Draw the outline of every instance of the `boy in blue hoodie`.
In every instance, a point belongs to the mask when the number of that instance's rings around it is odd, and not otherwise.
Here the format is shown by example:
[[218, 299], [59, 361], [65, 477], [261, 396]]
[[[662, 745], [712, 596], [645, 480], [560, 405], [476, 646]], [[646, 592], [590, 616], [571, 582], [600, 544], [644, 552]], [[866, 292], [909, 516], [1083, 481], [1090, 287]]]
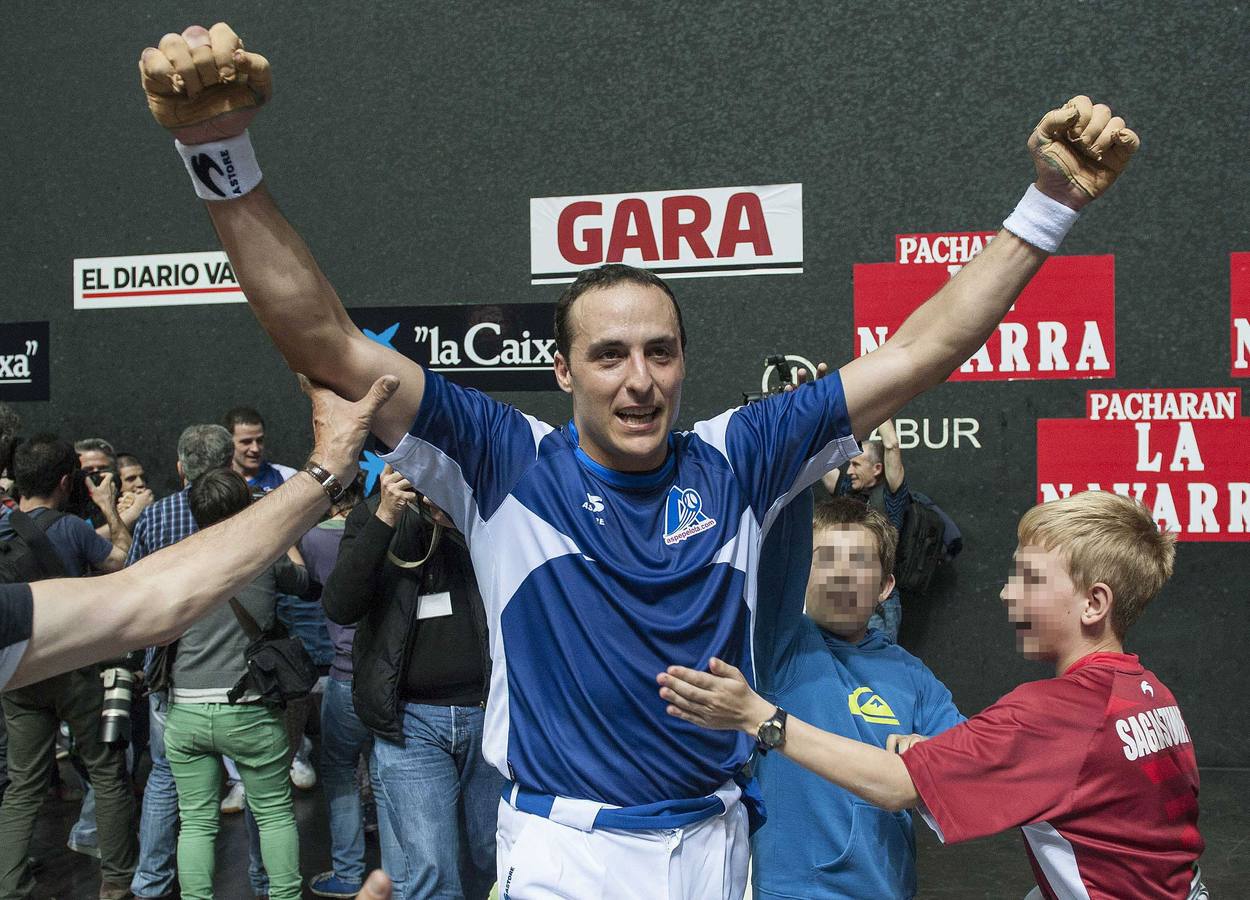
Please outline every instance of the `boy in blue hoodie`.
[[[867, 624], [877, 605], [892, 591], [897, 532], [881, 513], [851, 498], [836, 498], [813, 508], [810, 492], [785, 509], [772, 529], [761, 553], [755, 650], [758, 690], [768, 701], [827, 731], [885, 748], [891, 734], [938, 734], [963, 720], [945, 686], [920, 661]], [[914, 832], [909, 814], [882, 811], [779, 755], [761, 756], [757, 768], [769, 821], [753, 838], [753, 886], [755, 898], [864, 897], [912, 898], [916, 892]]]

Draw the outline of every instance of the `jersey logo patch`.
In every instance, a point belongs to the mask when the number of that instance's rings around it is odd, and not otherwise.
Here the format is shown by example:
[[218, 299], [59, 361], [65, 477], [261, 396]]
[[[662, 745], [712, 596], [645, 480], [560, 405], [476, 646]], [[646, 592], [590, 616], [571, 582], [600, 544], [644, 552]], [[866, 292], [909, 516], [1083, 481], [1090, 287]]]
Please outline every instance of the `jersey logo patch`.
[[673, 485], [668, 495], [665, 516], [664, 543], [671, 546], [709, 529], [716, 525], [716, 520], [706, 515], [702, 510], [702, 500], [700, 495], [695, 489], [683, 489]]
[[[848, 696], [848, 705], [852, 714], [859, 716], [868, 722], [874, 724], [899, 725], [899, 721], [886, 701], [869, 687], [864, 686], [856, 689]], [[867, 699], [861, 702], [860, 698], [865, 695], [869, 695]]]
[[602, 497], [588, 493], [586, 502], [582, 503], [582, 508], [593, 513], [604, 512], [605, 506]]
[[1140, 688], [1143, 694], [1147, 694], [1152, 697], [1154, 696], [1154, 690], [1152, 685], [1146, 680], [1142, 680], [1140, 684]]

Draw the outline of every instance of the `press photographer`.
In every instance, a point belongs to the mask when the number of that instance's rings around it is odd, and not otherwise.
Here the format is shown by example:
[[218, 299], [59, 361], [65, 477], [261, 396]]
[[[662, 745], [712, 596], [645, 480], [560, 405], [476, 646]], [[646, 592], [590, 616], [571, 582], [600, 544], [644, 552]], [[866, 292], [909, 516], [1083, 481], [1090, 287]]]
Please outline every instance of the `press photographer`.
[[[101, 720], [105, 706], [105, 688], [98, 665], [91, 665], [4, 693], [2, 702], [8, 739], [10, 784], [0, 810], [0, 896], [28, 896], [34, 883], [27, 863], [32, 834], [47, 789], [53, 760], [54, 736], [61, 720], [67, 722], [95, 793], [103, 884], [100, 896], [124, 896], [136, 862], [137, 843], [130, 825], [135, 805], [126, 774], [124, 744], [108, 742], [101, 731], [114, 728]], [[86, 575], [92, 571], [111, 572], [120, 569], [131, 543], [131, 534], [117, 512], [113, 473], [106, 471], [84, 481], [74, 447], [52, 435], [37, 435], [16, 448], [13, 464], [16, 490], [20, 497], [18, 510], [0, 512], [0, 582], [17, 582]], [[84, 519], [63, 511], [75, 484], [82, 484], [110, 528], [111, 541], [103, 539]]]

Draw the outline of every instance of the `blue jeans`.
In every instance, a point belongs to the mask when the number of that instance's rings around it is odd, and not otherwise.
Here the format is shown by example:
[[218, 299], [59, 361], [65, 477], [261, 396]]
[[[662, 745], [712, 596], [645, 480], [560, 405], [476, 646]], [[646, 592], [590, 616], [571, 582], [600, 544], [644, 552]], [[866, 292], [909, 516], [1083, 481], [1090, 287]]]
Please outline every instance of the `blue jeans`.
[[357, 762], [362, 753], [367, 751], [372, 735], [355, 714], [351, 696], [352, 682], [327, 678], [321, 709], [321, 776], [329, 812], [330, 847], [333, 873], [343, 881], [357, 885], [363, 881], [365, 870], [365, 849], [362, 806], [356, 783]]
[[165, 753], [164, 730], [168, 706], [167, 695], [163, 692], [150, 695], [149, 749], [152, 765], [143, 795], [139, 831], [140, 856], [130, 889], [137, 898], [156, 897], [170, 893], [176, 873], [175, 861], [178, 818], [177, 792]]
[[482, 756], [483, 708], [405, 704], [402, 720], [404, 743], [400, 745], [376, 738], [372, 757], [379, 822], [389, 818], [396, 842], [389, 850], [380, 825], [383, 867], [396, 883], [395, 898], [465, 898], [475, 900], [486, 897], [495, 879], [495, 837], [499, 799], [504, 779]]
[[869, 621], [867, 626], [883, 631], [896, 643], [902, 616], [901, 601], [898, 590], [896, 587], [886, 600], [881, 603], [879, 611], [873, 614]]
[[277, 596], [276, 615], [279, 621], [287, 628], [290, 635], [299, 639], [317, 666], [330, 666], [334, 659], [334, 646], [329, 636], [324, 609], [320, 601], [311, 601], [290, 595], [281, 594]]

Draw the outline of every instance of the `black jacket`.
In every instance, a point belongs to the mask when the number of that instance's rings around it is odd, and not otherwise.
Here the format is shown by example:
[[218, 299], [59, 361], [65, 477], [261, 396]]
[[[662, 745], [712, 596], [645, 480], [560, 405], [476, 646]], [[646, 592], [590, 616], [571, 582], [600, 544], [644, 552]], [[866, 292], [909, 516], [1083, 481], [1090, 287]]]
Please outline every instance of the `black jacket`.
[[467, 550], [445, 532], [429, 561], [418, 569], [404, 569], [389, 560], [387, 550], [394, 547], [394, 555], [403, 560], [419, 560], [429, 547], [434, 528], [407, 508], [394, 529], [375, 516], [381, 493], [354, 507], [347, 517], [337, 562], [324, 588], [322, 599], [328, 618], [341, 625], [358, 624], [353, 646], [353, 706], [360, 721], [380, 738], [402, 744], [401, 690], [417, 631], [419, 596], [444, 591], [468, 600], [480, 646], [486, 690], [489, 686], [491, 669], [485, 611]]

